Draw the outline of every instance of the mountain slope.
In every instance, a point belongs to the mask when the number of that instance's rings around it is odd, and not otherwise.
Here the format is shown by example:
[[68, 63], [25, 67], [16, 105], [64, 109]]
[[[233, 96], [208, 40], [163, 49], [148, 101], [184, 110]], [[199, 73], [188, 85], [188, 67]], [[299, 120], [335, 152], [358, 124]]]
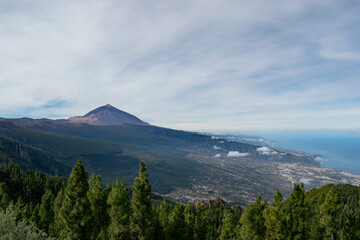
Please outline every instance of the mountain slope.
[[71, 172], [71, 168], [58, 161], [52, 156], [49, 154], [39, 150], [30, 147], [11, 140], [0, 137], [0, 164], [6, 164], [12, 162], [20, 165], [24, 169], [37, 169], [53, 175], [57, 175], [62, 176], [67, 175]]
[[[207, 199], [220, 196], [232, 202], [242, 204], [255, 199], [258, 193], [270, 200], [274, 191], [278, 188], [286, 195], [290, 193], [293, 184], [307, 178], [307, 188], [317, 187], [329, 183], [345, 183], [360, 184], [360, 177], [334, 170], [321, 168], [311, 155], [276, 149], [228, 140], [217, 137], [141, 124], [114, 124], [103, 114], [102, 124], [87, 124], [65, 120], [31, 119], [27, 118], [15, 119], [0, 119], [0, 135], [21, 143], [34, 147], [50, 154], [71, 168], [79, 156], [84, 159], [84, 163], [89, 171], [101, 174], [104, 180], [114, 180], [118, 174], [130, 184], [137, 174], [139, 161], [144, 160], [147, 165], [151, 182], [153, 187], [153, 191], [174, 200], [181, 201], [190, 201], [198, 199]], [[88, 114], [98, 114], [93, 111]], [[103, 113], [102, 106], [99, 111]]]

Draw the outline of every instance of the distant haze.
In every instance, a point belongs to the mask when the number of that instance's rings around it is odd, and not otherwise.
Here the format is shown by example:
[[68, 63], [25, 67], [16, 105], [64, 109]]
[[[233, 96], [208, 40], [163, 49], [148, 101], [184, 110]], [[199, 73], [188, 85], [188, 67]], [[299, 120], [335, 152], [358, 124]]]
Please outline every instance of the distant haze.
[[284, 131], [280, 132], [258, 132], [261, 136], [266, 138], [273, 147], [277, 147], [320, 155], [314, 159], [318, 161], [324, 166], [356, 174], [360, 174], [360, 135], [353, 131], [293, 131], [289, 132]]
[[193, 130], [240, 131], [244, 130], [336, 128], [360, 128], [360, 1], [311, 0], [295, 1], [278, 0], [234, 1], [221, 0], [209, 1], [140, 1], [136, 0], [72, 1], [43, 1], [5, 0], [0, 2], [0, 117], [66, 118], [85, 114], [90, 110], [108, 103], [151, 124], [178, 129]]

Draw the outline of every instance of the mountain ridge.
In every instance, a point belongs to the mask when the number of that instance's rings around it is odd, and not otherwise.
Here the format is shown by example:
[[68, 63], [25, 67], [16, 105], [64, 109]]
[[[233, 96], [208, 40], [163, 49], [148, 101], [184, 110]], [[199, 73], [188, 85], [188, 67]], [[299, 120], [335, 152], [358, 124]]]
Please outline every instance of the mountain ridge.
[[[231, 202], [241, 204], [255, 200], [259, 193], [270, 201], [274, 191], [279, 187], [284, 196], [289, 195], [293, 185], [303, 179], [307, 179], [307, 189], [317, 187], [330, 183], [345, 183], [360, 184], [360, 176], [353, 175], [330, 169], [322, 168], [311, 154], [296, 154], [290, 151], [271, 148], [253, 144], [238, 142], [230, 139], [190, 132], [159, 127], [148, 124], [132, 124], [128, 123], [113, 125], [90, 124], [79, 122], [72, 122], [65, 119], [60, 120], [22, 118], [18, 119], [0, 119], [0, 135], [13, 141], [38, 149], [51, 155], [57, 160], [69, 167], [74, 165], [78, 157], [82, 157], [86, 166], [90, 173], [96, 172], [102, 175], [104, 180], [114, 181], [118, 175], [130, 184], [138, 172], [138, 165], [141, 160], [146, 162], [154, 192], [173, 200], [183, 202], [214, 198], [219, 196]], [[88, 115], [102, 113], [108, 109], [113, 110], [111, 106], [106, 105], [89, 112]]]

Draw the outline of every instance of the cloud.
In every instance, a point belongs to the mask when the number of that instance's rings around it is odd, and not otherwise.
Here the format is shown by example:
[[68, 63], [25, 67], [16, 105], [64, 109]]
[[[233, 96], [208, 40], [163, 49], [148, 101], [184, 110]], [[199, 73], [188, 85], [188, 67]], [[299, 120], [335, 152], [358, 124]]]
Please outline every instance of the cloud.
[[227, 155], [227, 157], [244, 157], [249, 155], [249, 153], [241, 153], [237, 151], [229, 151]]
[[269, 152], [272, 150], [267, 147], [261, 147], [256, 149], [258, 150], [256, 151], [261, 152]]
[[[356, 128], [360, 119], [360, 83], [357, 79], [360, 73], [358, 66], [360, 49], [358, 44], [360, 19], [360, 3], [348, 4], [342, 1], [285, 1], [277, 0], [271, 3], [265, 0], [253, 1], [178, 1], [149, 3], [145, 1], [116, 0], [94, 1], [44, 1], [30, 2], [15, 0], [0, 2], [0, 116], [7, 117], [67, 117], [84, 114], [95, 107], [109, 103], [135, 115], [152, 124], [188, 130], [218, 130], [296, 128], [344, 128]], [[55, 102], [67, 103], [56, 106]]]
[[219, 137], [213, 136], [211, 136], [211, 139], [219, 139]]
[[261, 142], [265, 142], [265, 140], [260, 138], [260, 139], [246, 138], [242, 138], [242, 140], [248, 141]]
[[267, 147], [259, 147], [261, 148], [257, 148], [257, 151], [261, 153], [259, 154], [266, 155], [274, 155], [278, 154], [278, 152], [271, 149]]
[[306, 185], [311, 183], [309, 182], [313, 180], [306, 178], [301, 178], [300, 180], [299, 178], [299, 183], [304, 183]]
[[243, 140], [248, 141], [260, 141], [258, 139], [244, 138], [242, 138]]
[[221, 154], [217, 154], [213, 157], [217, 158], [221, 156]]
[[354, 132], [358, 135], [356, 136], [360, 136], [360, 129], [353, 129], [353, 133]]
[[314, 158], [315, 161], [322, 161], [323, 160], [320, 156], [316, 156], [318, 157]]
[[216, 145], [214, 145], [213, 148], [217, 150], [221, 149], [222, 148]]

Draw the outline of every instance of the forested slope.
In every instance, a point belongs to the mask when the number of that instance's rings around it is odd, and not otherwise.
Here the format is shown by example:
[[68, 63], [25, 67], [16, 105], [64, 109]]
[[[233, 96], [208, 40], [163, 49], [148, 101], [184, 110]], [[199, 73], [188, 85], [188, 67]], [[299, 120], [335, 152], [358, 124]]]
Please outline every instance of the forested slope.
[[[0, 237], [16, 230], [9, 222], [15, 221], [32, 225], [53, 237], [63, 239], [190, 239], [315, 239], [360, 239], [359, 210], [359, 187], [346, 184], [329, 185], [306, 192], [303, 185], [295, 184], [290, 196], [284, 200], [279, 190], [274, 193], [274, 199], [269, 204], [259, 196], [256, 201], [246, 206], [233, 206], [219, 198], [208, 201], [200, 201], [194, 204], [178, 204], [170, 203], [165, 200], [161, 201], [151, 200], [151, 189], [145, 164], [141, 162], [139, 174], [131, 188], [119, 177], [116, 182], [103, 187], [100, 175], [92, 175], [88, 180], [88, 174], [80, 158], [73, 169], [67, 182], [57, 177], [53, 177], [37, 171], [22, 171], [19, 166], [10, 164], [0, 169], [0, 202], [1, 206]], [[15, 215], [16, 219], [10, 217]]]
[[11, 140], [0, 137], [0, 164], [6, 164], [12, 162], [20, 165], [24, 169], [37, 169], [53, 175], [66, 176], [71, 172], [71, 168], [67, 166], [63, 163], [57, 160], [51, 155], [45, 152]]

